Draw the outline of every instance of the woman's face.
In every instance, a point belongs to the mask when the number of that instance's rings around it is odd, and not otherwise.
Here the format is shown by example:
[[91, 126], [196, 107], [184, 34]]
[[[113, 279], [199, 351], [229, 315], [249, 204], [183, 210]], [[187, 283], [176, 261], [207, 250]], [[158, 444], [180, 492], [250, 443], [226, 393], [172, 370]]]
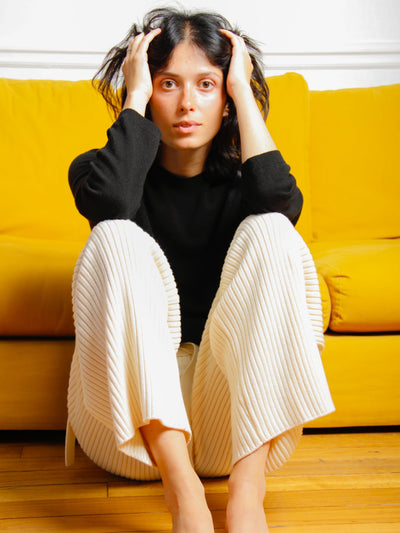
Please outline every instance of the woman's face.
[[203, 50], [192, 43], [187, 41], [183, 41], [175, 47], [169, 62], [165, 68], [155, 74], [153, 78], [153, 93], [149, 103], [153, 122], [157, 125], [161, 132], [162, 155], [167, 152], [193, 150], [197, 155], [204, 155], [204, 162], [208, 154], [213, 139], [219, 130], [223, 117], [227, 114], [226, 97], [223, 74], [222, 70], [210, 62]]

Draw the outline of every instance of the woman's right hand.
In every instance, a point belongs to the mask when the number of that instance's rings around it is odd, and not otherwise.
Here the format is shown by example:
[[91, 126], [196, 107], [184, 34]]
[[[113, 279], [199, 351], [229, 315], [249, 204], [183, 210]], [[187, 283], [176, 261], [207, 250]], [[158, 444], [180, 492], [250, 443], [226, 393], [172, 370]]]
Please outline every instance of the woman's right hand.
[[150, 99], [153, 90], [152, 81], [148, 63], [147, 52], [150, 42], [162, 31], [159, 27], [146, 34], [142, 33], [129, 40], [127, 52], [125, 59], [122, 65], [122, 71], [124, 76], [127, 94], [123, 109], [131, 108], [144, 116], [147, 104]]

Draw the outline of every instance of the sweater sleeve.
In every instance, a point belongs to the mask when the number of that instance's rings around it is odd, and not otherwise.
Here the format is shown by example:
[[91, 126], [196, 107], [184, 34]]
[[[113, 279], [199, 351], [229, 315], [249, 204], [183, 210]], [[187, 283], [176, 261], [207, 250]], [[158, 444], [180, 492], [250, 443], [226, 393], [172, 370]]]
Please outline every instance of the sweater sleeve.
[[243, 207], [246, 214], [258, 214], [272, 212], [280, 212], [289, 218], [293, 224], [296, 224], [301, 212], [303, 201], [303, 197], [301, 192], [297, 186], [295, 178], [290, 174], [290, 167], [286, 163], [278, 149], [249, 158], [242, 166], [242, 177], [241, 181], [243, 202]]
[[77, 157], [71, 164], [69, 171], [69, 183], [79, 212], [89, 220], [92, 227], [98, 222], [108, 219], [132, 219], [136, 214], [142, 201], [144, 184], [149, 170], [153, 163], [156, 156], [161, 135], [157, 127], [150, 121], [144, 118], [133, 110], [128, 109], [121, 112], [118, 118], [107, 132], [108, 142], [103, 148], [89, 151]]

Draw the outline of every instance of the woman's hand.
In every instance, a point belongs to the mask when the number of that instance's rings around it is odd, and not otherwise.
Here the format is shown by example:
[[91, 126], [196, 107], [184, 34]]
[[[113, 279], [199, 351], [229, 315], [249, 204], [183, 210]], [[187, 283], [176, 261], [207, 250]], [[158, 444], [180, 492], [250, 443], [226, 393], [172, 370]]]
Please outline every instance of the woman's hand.
[[253, 69], [252, 61], [243, 38], [228, 30], [223, 29], [219, 30], [229, 39], [232, 45], [232, 56], [227, 78], [226, 82], [228, 95], [235, 101], [235, 99], [242, 90], [248, 91], [250, 87], [250, 82]]
[[232, 98], [236, 108], [241, 142], [241, 152], [242, 162], [244, 162], [249, 158], [276, 149], [274, 142], [267, 128], [253, 93], [250, 83], [253, 67], [251, 59], [244, 40], [239, 36], [228, 30], [221, 29], [220, 31], [229, 39], [232, 45], [232, 56], [226, 82], [228, 95]]
[[124, 77], [127, 91], [127, 95], [123, 109], [130, 108], [135, 110], [144, 116], [147, 104], [151, 97], [153, 89], [151, 76], [148, 63], [147, 50], [152, 40], [162, 31], [158, 28], [151, 31], [147, 34], [142, 33], [129, 40], [127, 52], [125, 59], [122, 65], [122, 70]]

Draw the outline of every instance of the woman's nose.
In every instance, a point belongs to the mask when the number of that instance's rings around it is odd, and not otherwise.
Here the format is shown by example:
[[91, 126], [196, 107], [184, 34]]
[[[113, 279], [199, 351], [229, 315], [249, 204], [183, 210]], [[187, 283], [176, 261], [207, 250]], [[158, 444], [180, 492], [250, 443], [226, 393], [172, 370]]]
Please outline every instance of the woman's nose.
[[180, 103], [180, 109], [183, 111], [194, 110], [195, 106], [195, 93], [192, 87], [186, 86], [185, 85], [182, 89]]

